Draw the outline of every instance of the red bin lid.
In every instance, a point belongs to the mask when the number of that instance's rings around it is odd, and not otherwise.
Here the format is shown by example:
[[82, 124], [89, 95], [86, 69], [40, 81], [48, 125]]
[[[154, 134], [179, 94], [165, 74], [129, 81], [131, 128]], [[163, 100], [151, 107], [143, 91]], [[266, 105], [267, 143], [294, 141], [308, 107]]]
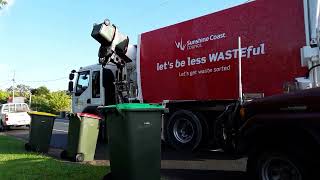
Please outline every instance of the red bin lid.
[[86, 113], [77, 113], [76, 112], [77, 116], [84, 117], [86, 117], [100, 120], [103, 118], [99, 116], [94, 114]]

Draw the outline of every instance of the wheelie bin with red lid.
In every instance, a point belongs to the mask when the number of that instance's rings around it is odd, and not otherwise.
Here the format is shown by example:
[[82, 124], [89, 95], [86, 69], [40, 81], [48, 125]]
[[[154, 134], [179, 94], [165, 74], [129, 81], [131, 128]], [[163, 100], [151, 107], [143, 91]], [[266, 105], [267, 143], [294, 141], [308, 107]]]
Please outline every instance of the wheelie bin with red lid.
[[96, 147], [99, 130], [99, 121], [102, 119], [98, 116], [93, 114], [83, 113], [76, 113], [74, 114], [69, 114], [68, 140], [67, 146], [66, 150], [62, 151], [61, 156], [62, 159], [69, 159], [78, 162], [86, 161], [90, 161], [94, 160], [95, 151]]

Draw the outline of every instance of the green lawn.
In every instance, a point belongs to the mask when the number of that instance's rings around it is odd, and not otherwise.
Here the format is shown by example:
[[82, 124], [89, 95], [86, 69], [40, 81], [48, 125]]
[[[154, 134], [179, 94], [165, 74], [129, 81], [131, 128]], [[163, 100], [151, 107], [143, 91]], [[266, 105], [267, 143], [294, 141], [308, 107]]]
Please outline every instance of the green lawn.
[[29, 153], [24, 150], [24, 142], [15, 139], [7, 136], [0, 135], [0, 180], [13, 179], [23, 180], [36, 179], [52, 180], [63, 179], [78, 179], [91, 180], [100, 179], [109, 171], [109, 167], [103, 166], [96, 166], [64, 162], [43, 155], [39, 155], [35, 153]]

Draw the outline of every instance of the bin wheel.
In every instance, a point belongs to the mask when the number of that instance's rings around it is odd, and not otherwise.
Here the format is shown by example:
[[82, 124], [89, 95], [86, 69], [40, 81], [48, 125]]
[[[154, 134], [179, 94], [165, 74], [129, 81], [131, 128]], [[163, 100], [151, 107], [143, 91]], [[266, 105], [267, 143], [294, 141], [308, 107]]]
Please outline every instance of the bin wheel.
[[103, 177], [103, 180], [112, 180], [112, 173], [111, 172], [107, 174]]
[[63, 150], [60, 155], [60, 158], [63, 159], [67, 159], [67, 151], [65, 150]]
[[25, 150], [27, 151], [31, 151], [32, 149], [30, 144], [28, 143], [26, 143], [25, 146]]
[[42, 152], [40, 151], [40, 147], [36, 146], [35, 148], [34, 146], [34, 151], [38, 153]]
[[84, 160], [84, 154], [80, 153], [76, 155], [75, 160], [77, 162], [83, 162]]
[[0, 132], [7, 130], [6, 129], [6, 128], [3, 124], [1, 120], [0, 123]]

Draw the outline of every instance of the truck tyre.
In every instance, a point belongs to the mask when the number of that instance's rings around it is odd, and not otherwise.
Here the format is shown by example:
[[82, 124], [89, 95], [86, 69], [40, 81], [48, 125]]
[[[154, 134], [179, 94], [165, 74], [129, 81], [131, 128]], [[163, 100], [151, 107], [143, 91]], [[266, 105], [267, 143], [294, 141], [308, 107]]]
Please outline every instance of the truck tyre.
[[167, 124], [166, 131], [169, 145], [173, 146], [176, 149], [180, 151], [187, 151], [185, 152], [191, 151], [198, 147], [199, 143], [201, 142], [203, 130], [200, 120], [193, 112], [185, 110], [180, 110], [178, 111], [177, 111], [171, 115]]
[[220, 120], [217, 120], [215, 123], [214, 128], [214, 132], [215, 142], [219, 148], [220, 146], [224, 151], [224, 152], [232, 154], [235, 152], [235, 144], [233, 140], [232, 135], [230, 131], [228, 131], [228, 127], [227, 129], [224, 124], [219, 123]]
[[310, 173], [306, 173], [307, 167], [307, 163], [302, 163], [305, 161], [301, 158], [296, 158], [299, 156], [290, 155], [289, 153], [285, 153], [280, 151], [272, 150], [274, 151], [268, 151], [256, 153], [251, 153], [248, 158], [247, 167], [247, 172], [250, 179], [255, 180], [309, 180]]

